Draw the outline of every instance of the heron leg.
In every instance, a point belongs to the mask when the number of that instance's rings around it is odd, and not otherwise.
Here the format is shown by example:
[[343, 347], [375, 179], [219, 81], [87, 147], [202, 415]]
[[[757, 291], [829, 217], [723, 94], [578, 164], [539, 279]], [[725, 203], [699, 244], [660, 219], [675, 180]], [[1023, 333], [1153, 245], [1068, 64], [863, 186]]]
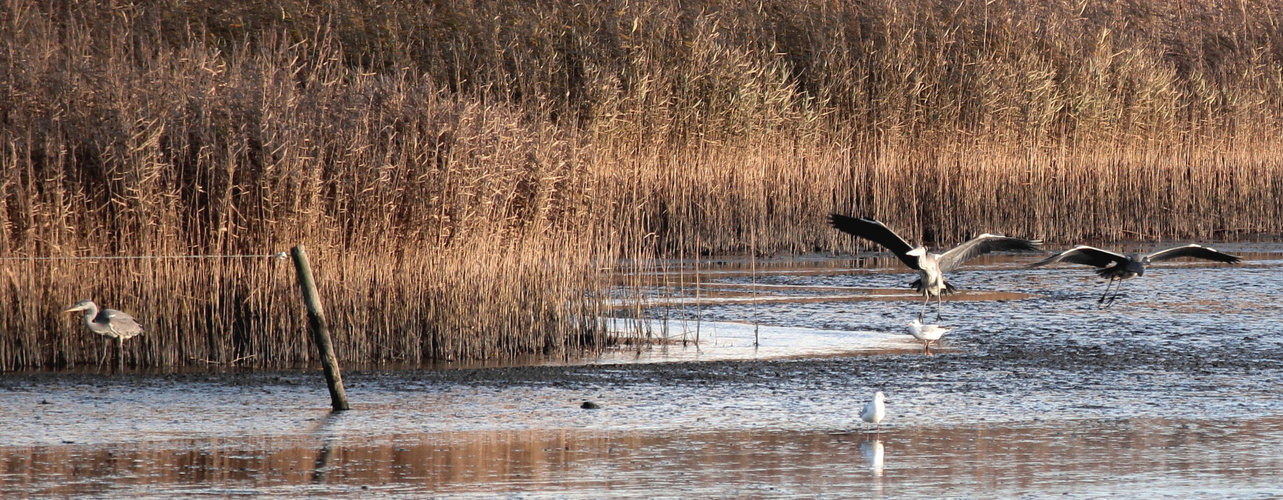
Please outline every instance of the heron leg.
[[103, 348], [100, 353], [98, 357], [98, 361], [96, 369], [100, 371], [108, 355], [109, 344], [109, 340], [105, 339]]
[[920, 311], [919, 318], [920, 323], [924, 319], [925, 311], [929, 303], [930, 296], [927, 295]]
[[941, 295], [937, 295], [937, 321], [938, 321], [942, 320], [941, 315], [942, 299], [943, 293], [939, 294]]
[[116, 356], [115, 360], [116, 362], [116, 372], [123, 372], [123, 340], [120, 336], [115, 338]]
[[1107, 307], [1111, 306], [1118, 297], [1123, 283], [1123, 279], [1119, 279], [1119, 284], [1115, 287], [1115, 291], [1113, 295], [1105, 305]]
[[1104, 303], [1114, 282], [1115, 278], [1111, 277], [1104, 292], [1098, 301], [1099, 305]]

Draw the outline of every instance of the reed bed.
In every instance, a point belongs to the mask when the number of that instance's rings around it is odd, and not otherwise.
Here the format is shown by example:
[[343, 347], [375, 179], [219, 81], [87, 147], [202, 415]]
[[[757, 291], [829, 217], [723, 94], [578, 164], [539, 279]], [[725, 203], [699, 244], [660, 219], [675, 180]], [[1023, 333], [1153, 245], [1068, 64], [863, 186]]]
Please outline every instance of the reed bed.
[[[1282, 230], [1283, 168], [1278, 142], [1283, 115], [1283, 51], [1277, 2], [1130, 2], [1093, 5], [1050, 0], [979, 2], [647, 2], [551, 3], [463, 2], [318, 5], [288, 0], [184, 3], [2, 0], [0, 34], [0, 257], [145, 256], [268, 254], [304, 243], [312, 254], [341, 359], [365, 362], [508, 358], [534, 352], [570, 354], [620, 341], [598, 322], [619, 262], [723, 253], [840, 252], [858, 244], [824, 226], [831, 210], [875, 216], [913, 238], [942, 246], [985, 231], [1071, 243], [1088, 240], [1253, 237]], [[127, 345], [129, 359], [140, 367], [232, 362], [267, 368], [311, 360], [290, 270], [279, 262], [262, 259], [3, 260], [7, 286], [0, 287], [0, 370], [94, 363], [99, 342], [57, 311], [84, 296], [139, 315], [149, 334]]]

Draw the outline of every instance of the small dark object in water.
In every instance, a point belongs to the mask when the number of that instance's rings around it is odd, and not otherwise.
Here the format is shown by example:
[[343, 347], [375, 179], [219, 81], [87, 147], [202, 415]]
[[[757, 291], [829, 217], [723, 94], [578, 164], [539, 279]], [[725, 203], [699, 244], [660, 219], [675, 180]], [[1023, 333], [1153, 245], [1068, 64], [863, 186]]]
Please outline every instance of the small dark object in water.
[[594, 402], [590, 401], [584, 401], [581, 405], [581, 409], [600, 409], [600, 405]]

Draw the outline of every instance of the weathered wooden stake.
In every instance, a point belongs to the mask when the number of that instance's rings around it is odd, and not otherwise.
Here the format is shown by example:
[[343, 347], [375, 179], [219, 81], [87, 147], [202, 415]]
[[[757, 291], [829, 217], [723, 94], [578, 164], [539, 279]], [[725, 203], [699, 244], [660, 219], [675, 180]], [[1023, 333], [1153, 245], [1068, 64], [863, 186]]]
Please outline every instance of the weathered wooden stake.
[[313, 339], [319, 351], [334, 410], [339, 411], [350, 409], [345, 393], [337, 360], [326, 321], [325, 321], [309, 262], [303, 246], [292, 247], [291, 252], [296, 270], [298, 281], [302, 291], [309, 318]]

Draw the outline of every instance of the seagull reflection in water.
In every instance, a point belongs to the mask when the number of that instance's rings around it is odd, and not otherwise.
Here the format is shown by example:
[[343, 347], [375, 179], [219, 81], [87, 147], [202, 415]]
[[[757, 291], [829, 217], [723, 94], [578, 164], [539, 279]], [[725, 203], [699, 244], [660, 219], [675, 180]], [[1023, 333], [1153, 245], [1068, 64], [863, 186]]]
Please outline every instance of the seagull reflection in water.
[[880, 438], [875, 437], [861, 442], [859, 447], [862, 454], [869, 464], [874, 476], [879, 477], [883, 476], [884, 462], [884, 446]]

